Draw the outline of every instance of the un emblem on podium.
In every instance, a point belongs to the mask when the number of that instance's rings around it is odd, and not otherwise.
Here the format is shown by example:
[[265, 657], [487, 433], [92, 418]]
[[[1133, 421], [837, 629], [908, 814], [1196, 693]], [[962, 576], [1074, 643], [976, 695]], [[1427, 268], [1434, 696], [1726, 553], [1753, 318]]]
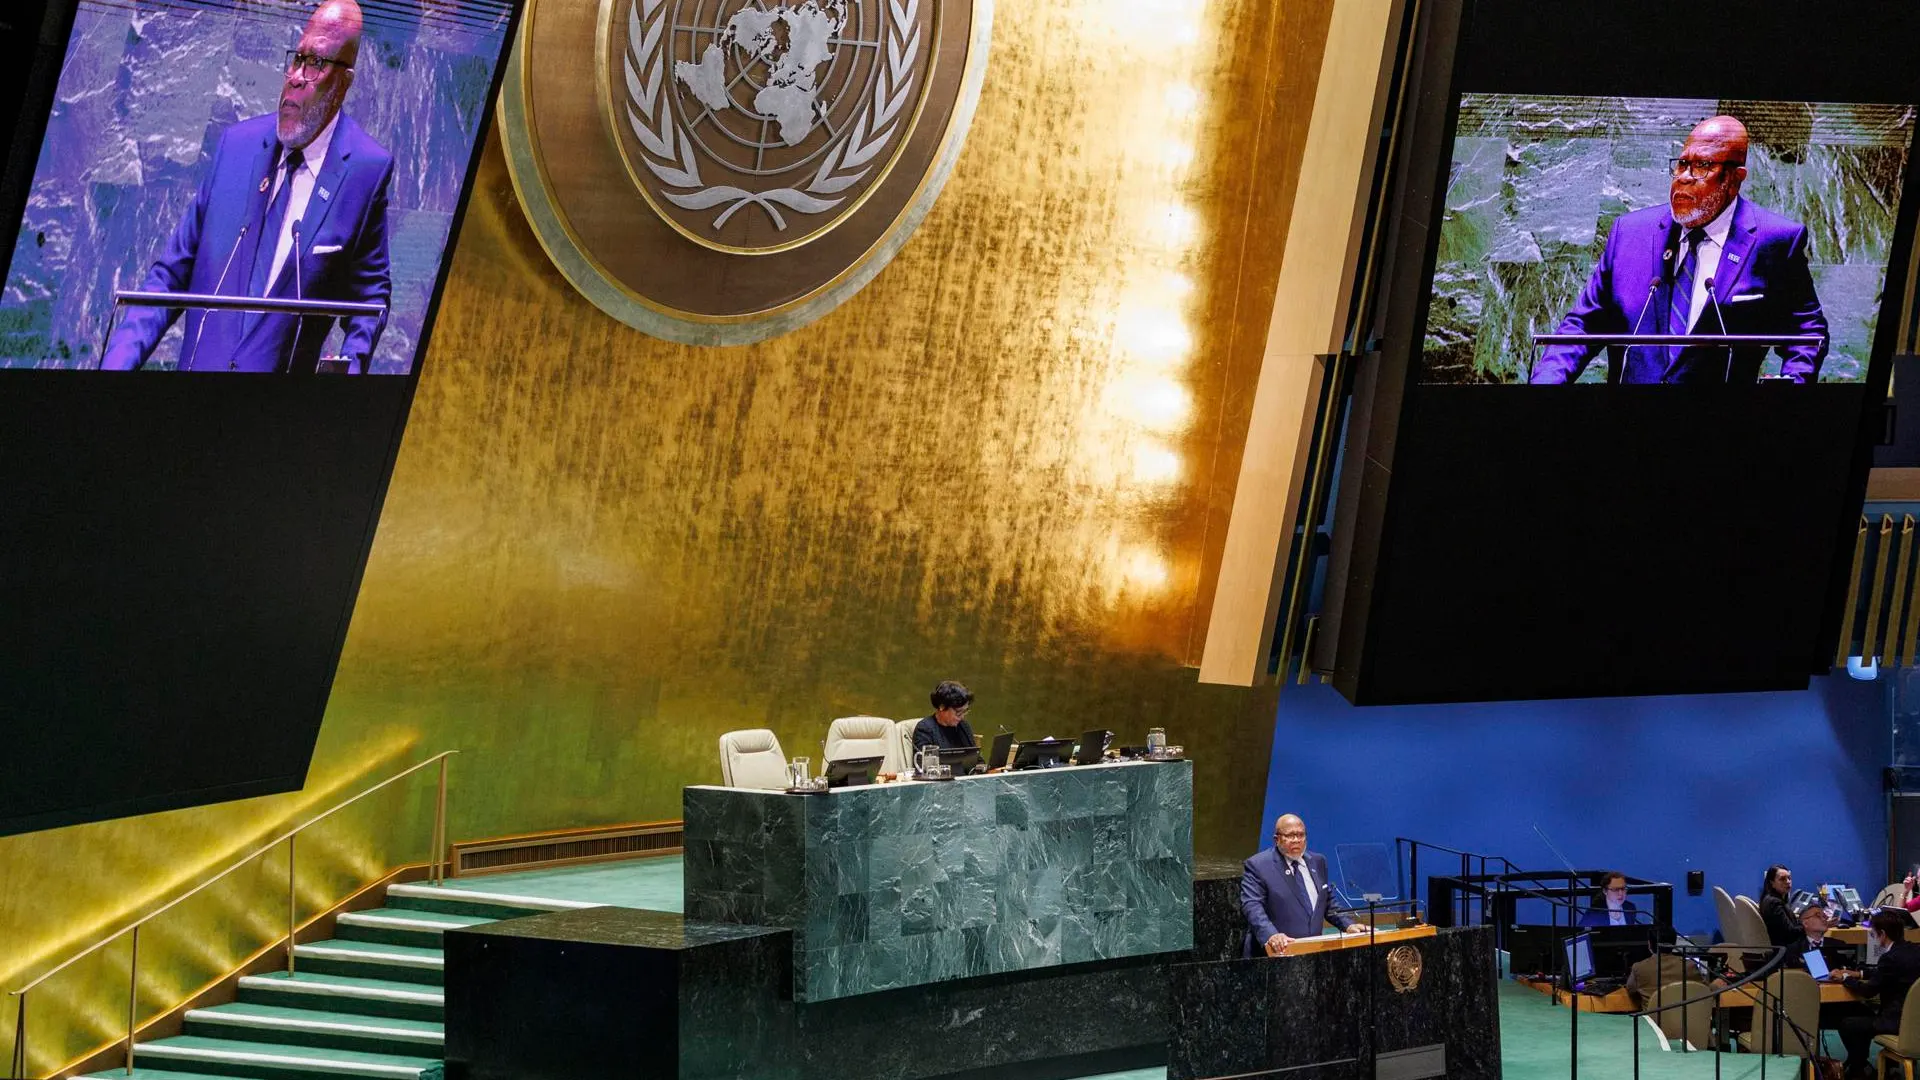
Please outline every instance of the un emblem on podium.
[[1386, 960], [1389, 983], [1397, 993], [1409, 993], [1418, 988], [1423, 974], [1423, 963], [1421, 955], [1417, 948], [1411, 945], [1400, 945], [1389, 951]]
[[[924, 216], [957, 159], [984, 75], [991, 20], [991, 0], [597, 0], [535, 0], [527, 11], [502, 93], [501, 125], [516, 192], [543, 246], [569, 281], [605, 312], [654, 335], [701, 345], [758, 341], [803, 325], [848, 299], [887, 263]], [[591, 43], [596, 77], [590, 100], [577, 77], [582, 40]]]

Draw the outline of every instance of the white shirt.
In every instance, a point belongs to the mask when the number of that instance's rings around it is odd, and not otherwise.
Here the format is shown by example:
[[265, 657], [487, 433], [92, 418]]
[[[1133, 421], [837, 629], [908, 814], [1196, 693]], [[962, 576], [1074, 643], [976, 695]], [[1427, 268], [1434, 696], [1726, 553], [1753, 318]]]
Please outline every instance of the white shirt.
[[[1681, 333], [1688, 332], [1697, 324], [1703, 310], [1709, 306], [1707, 282], [1716, 278], [1718, 269], [1739, 200], [1737, 195], [1720, 214], [1704, 227], [1705, 235], [1700, 241], [1694, 256], [1693, 290], [1686, 329], [1672, 332]], [[1684, 258], [1687, 229], [1681, 230], [1676, 258]]]
[[[287, 210], [277, 239], [268, 282], [270, 290], [284, 266], [292, 247], [294, 226], [301, 221], [316, 183], [318, 173], [323, 166], [339, 117], [338, 112], [302, 152], [304, 159], [301, 166], [292, 177]], [[287, 175], [282, 154], [282, 167], [276, 170], [275, 182], [269, 198], [276, 197]]]
[[1306, 892], [1313, 909], [1317, 910], [1319, 899], [1317, 887], [1305, 858], [1295, 859], [1286, 859], [1292, 866], [1293, 872], [1300, 875], [1306, 887]]

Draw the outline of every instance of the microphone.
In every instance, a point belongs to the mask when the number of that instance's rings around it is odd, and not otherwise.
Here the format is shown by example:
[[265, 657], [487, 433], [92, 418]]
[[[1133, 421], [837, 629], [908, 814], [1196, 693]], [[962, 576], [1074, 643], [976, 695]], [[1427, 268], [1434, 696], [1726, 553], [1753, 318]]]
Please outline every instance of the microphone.
[[[1703, 281], [1707, 297], [1714, 311], [1717, 324], [1722, 335], [1728, 333], [1728, 329], [1724, 321], [1724, 315], [1715, 295], [1715, 279], [1710, 276]], [[1727, 353], [1727, 358], [1723, 378], [1723, 382], [1731, 383], [1731, 364], [1734, 351], [1732, 345], [1725, 346]]]
[[[292, 225], [292, 245], [289, 257], [292, 261], [295, 287], [294, 297], [297, 301], [302, 299], [301, 260], [300, 246], [301, 242], [300, 222], [296, 220]], [[304, 315], [296, 315], [296, 327], [288, 348], [286, 360], [283, 365], [283, 369], [290, 373], [292, 360], [304, 323]]]
[[[242, 225], [215, 286], [214, 293], [219, 296], [224, 286], [224, 282], [229, 271], [249, 229], [250, 222]], [[191, 370], [193, 361], [197, 356], [198, 345], [208, 320], [218, 313], [208, 312], [203, 313], [197, 326], [192, 344], [183, 355], [184, 370]]]

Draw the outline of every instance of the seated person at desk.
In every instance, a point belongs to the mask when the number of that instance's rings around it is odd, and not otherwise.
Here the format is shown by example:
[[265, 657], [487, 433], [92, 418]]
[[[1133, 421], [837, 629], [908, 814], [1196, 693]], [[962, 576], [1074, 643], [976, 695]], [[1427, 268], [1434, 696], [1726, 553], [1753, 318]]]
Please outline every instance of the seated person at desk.
[[977, 745], [974, 733], [965, 719], [973, 699], [971, 692], [960, 683], [951, 680], [939, 682], [929, 697], [935, 713], [920, 720], [914, 730], [912, 740], [916, 755], [922, 747], [931, 746], [941, 749], [959, 749]]
[[1251, 955], [1253, 943], [1258, 942], [1268, 956], [1280, 956], [1294, 939], [1320, 936], [1323, 922], [1330, 921], [1349, 933], [1365, 933], [1369, 929], [1346, 913], [1332, 909], [1332, 892], [1324, 855], [1306, 850], [1306, 828], [1302, 819], [1289, 813], [1276, 821], [1273, 845], [1245, 861], [1241, 890], [1241, 906], [1251, 928], [1246, 954]]
[[1627, 877], [1623, 872], [1614, 871], [1601, 874], [1603, 906], [1591, 908], [1580, 914], [1579, 924], [1584, 927], [1627, 926], [1639, 922], [1637, 908], [1627, 897]]
[[1768, 867], [1763, 882], [1762, 894], [1757, 903], [1758, 910], [1767, 931], [1770, 945], [1778, 947], [1791, 947], [1801, 936], [1788, 907], [1788, 901], [1792, 894], [1792, 873], [1785, 865], [1775, 864]]
[[1845, 945], [1826, 936], [1831, 918], [1825, 907], [1817, 903], [1810, 903], [1801, 913], [1800, 920], [1802, 931], [1802, 937], [1789, 947], [1785, 960], [1786, 966], [1806, 968], [1806, 956], [1809, 952], [1818, 951], [1823, 955], [1830, 970], [1843, 966], [1840, 960]]
[[1691, 984], [1689, 994], [1699, 994], [1709, 986], [1709, 976], [1699, 960], [1683, 957], [1673, 953], [1656, 951], [1632, 965], [1626, 978], [1624, 988], [1636, 1009], [1644, 1009], [1653, 1001], [1659, 989], [1669, 984], [1683, 982]]
[[1869, 924], [1869, 936], [1883, 950], [1876, 973], [1864, 977], [1848, 976], [1843, 982], [1862, 996], [1877, 995], [1879, 1004], [1874, 1015], [1848, 1017], [1840, 1022], [1839, 1031], [1847, 1050], [1846, 1075], [1850, 1080], [1874, 1075], [1868, 1059], [1875, 1034], [1892, 1034], [1898, 1031], [1906, 996], [1920, 975], [1920, 946], [1904, 939], [1909, 920], [1902, 912], [1882, 909], [1873, 915]]

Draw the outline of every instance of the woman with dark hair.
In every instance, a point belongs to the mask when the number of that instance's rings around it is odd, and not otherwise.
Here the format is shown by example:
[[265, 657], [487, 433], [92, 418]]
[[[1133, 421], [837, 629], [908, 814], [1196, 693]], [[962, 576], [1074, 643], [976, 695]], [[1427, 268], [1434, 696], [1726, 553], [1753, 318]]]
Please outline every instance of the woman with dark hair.
[[1768, 867], [1763, 882], [1762, 894], [1757, 903], [1771, 946], [1790, 946], [1801, 936], [1787, 904], [1792, 892], [1792, 873], [1785, 865], [1773, 864]]

